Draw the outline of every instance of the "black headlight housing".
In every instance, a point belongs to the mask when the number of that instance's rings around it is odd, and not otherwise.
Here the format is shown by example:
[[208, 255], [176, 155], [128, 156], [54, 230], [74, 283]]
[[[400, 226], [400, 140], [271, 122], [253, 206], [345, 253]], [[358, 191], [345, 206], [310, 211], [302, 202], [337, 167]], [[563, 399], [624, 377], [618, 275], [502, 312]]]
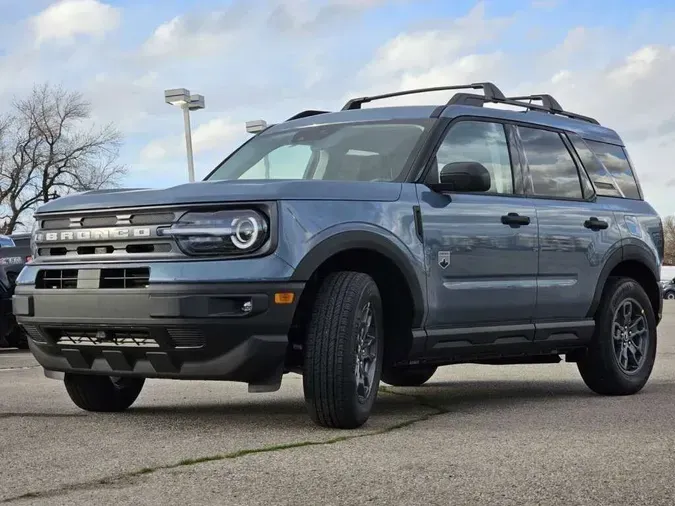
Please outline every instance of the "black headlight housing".
[[169, 236], [174, 237], [181, 249], [186, 255], [204, 257], [233, 257], [250, 256], [262, 253], [269, 248], [271, 236], [270, 216], [260, 209], [254, 208], [233, 208], [231, 209], [203, 210], [187, 211], [177, 221], [169, 227], [159, 228], [156, 233], [160, 236]]

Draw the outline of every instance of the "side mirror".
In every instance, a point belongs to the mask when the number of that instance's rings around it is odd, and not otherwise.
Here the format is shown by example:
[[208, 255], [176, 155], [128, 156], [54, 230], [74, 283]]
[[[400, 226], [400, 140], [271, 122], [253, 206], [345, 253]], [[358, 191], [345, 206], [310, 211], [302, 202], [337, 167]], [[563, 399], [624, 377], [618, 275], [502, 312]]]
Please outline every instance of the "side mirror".
[[440, 173], [440, 183], [430, 185], [434, 191], [483, 192], [490, 190], [491, 185], [491, 179], [490, 174], [486, 167], [477, 162], [454, 162], [444, 166]]

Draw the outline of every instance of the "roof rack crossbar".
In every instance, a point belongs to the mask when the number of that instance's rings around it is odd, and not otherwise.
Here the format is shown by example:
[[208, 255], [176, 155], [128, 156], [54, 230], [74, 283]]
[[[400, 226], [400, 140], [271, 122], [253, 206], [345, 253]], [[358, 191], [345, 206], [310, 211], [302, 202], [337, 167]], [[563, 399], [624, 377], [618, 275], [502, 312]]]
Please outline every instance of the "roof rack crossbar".
[[306, 110], [298, 113], [284, 121], [289, 121], [297, 119], [299, 119], [316, 115], [325, 114], [331, 111], [315, 110]]
[[348, 110], [360, 109], [362, 104], [377, 100], [407, 95], [430, 92], [441, 91], [471, 89], [482, 89], [484, 93], [485, 98], [491, 101], [496, 100], [504, 100], [505, 96], [497, 86], [489, 82], [482, 82], [463, 85], [443, 86], [436, 87], [415, 89], [379, 95], [354, 98], [348, 101], [342, 109], [343, 111]]
[[[517, 100], [518, 97], [511, 97], [500, 100], [496, 99], [491, 100], [484, 96], [474, 94], [462, 93], [457, 93], [448, 103], [448, 105], [460, 105], [481, 106], [485, 103], [496, 103], [521, 107], [525, 108], [532, 111], [545, 112], [551, 114], [555, 114], [599, 125], [600, 124], [596, 119], [571, 112], [562, 110], [563, 108], [547, 107], [548, 104], [543, 100], [544, 105], [539, 105]], [[532, 99], [529, 96], [523, 99]]]
[[555, 112], [564, 112], [564, 110], [557, 100], [548, 94], [537, 94], [535, 95], [512, 97], [506, 98], [509, 100], [521, 101], [528, 100], [537, 100], [542, 102], [542, 106], [551, 110]]
[[588, 122], [595, 124], [600, 124], [596, 119], [569, 111], [565, 111], [557, 100], [549, 94], [537, 94], [533, 95], [516, 97], [508, 97], [507, 100], [519, 102], [525, 100], [537, 100], [542, 102], [541, 107], [549, 112], [549, 113], [561, 115], [571, 118]]

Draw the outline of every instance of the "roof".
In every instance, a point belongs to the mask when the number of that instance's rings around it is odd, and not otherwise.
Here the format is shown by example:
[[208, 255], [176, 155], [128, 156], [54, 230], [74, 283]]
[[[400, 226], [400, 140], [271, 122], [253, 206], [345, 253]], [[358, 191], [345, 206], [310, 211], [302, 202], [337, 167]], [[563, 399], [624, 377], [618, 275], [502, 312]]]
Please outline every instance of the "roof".
[[[422, 120], [434, 118], [479, 117], [516, 121], [573, 132], [584, 138], [623, 146], [621, 138], [614, 130], [600, 125], [598, 121], [592, 118], [564, 110], [555, 98], [545, 94], [515, 97], [506, 97], [493, 83], [473, 83], [465, 85], [457, 85], [402, 91], [376, 96], [355, 98], [348, 101], [341, 111], [335, 112], [310, 110], [301, 112], [284, 122], [270, 127], [268, 131], [278, 132], [289, 129], [321, 124], [331, 124], [349, 122], [411, 120]], [[409, 106], [361, 108], [362, 104], [386, 98], [435, 91], [465, 89], [482, 89], [485, 95], [457, 92], [447, 103], [429, 106]], [[525, 110], [514, 110], [492, 107], [493, 104], [514, 106]], [[541, 102], [541, 106], [531, 102]]]

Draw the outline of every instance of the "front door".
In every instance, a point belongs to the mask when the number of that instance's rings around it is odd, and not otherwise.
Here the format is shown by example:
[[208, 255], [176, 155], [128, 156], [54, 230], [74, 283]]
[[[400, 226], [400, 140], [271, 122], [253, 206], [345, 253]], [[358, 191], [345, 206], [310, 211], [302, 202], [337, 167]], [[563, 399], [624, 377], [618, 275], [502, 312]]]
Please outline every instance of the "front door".
[[512, 167], [511, 159], [517, 160], [517, 154], [510, 149], [504, 124], [469, 119], [453, 122], [446, 133], [427, 177], [427, 182], [438, 182], [440, 169], [448, 163], [469, 161], [478, 162], [487, 168], [491, 177], [491, 187], [486, 193], [438, 193], [423, 185], [417, 185], [421, 211], [428, 280], [427, 284], [429, 309], [426, 325], [430, 350], [482, 344], [494, 344], [504, 338], [514, 343], [533, 338], [532, 320], [536, 299], [536, 283], [538, 259], [538, 224], [534, 203], [518, 194], [522, 186], [520, 166]]

